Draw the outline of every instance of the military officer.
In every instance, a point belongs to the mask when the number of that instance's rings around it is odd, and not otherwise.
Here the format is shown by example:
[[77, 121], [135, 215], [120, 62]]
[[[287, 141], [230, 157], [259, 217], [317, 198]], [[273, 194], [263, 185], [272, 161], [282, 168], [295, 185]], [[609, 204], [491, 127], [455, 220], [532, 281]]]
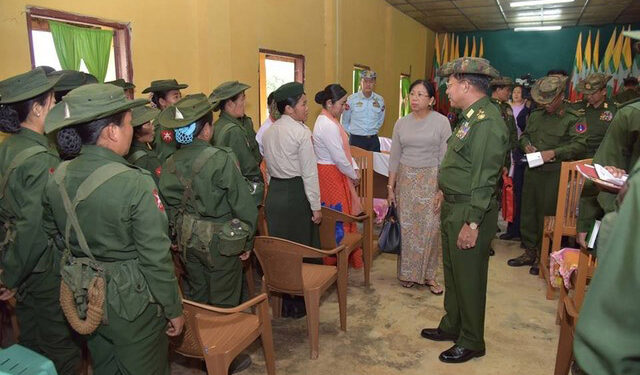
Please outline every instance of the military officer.
[[20, 328], [20, 344], [44, 355], [53, 361], [59, 374], [77, 374], [79, 370], [80, 349], [72, 338], [72, 333], [67, 325], [59, 305], [59, 255], [54, 247], [49, 244], [46, 233], [42, 230], [42, 197], [49, 174], [60, 162], [58, 155], [48, 145], [47, 139], [44, 135], [44, 121], [55, 102], [53, 88], [61, 76], [46, 77], [44, 70], [39, 68], [0, 82], [0, 131], [13, 135], [0, 145], [0, 221], [2, 225], [0, 241], [0, 300], [7, 300], [15, 295], [17, 301], [16, 313]]
[[62, 257], [60, 304], [71, 326], [86, 337], [95, 374], [169, 374], [168, 351], [168, 336], [180, 335], [184, 323], [181, 301], [169, 251], [170, 241], [167, 232], [167, 217], [156, 186], [148, 172], [127, 163], [123, 157], [130, 149], [132, 134], [130, 109], [149, 102], [143, 99], [128, 100], [120, 87], [106, 84], [90, 84], [72, 90], [51, 111], [45, 122], [45, 132], [57, 134], [58, 146], [74, 159], [60, 164], [47, 183], [44, 195], [44, 229], [65, 249]]
[[538, 264], [544, 216], [555, 214], [559, 179], [562, 161], [575, 160], [583, 155], [587, 146], [587, 124], [582, 116], [566, 106], [563, 100], [567, 77], [547, 76], [537, 80], [531, 91], [531, 95], [539, 106], [530, 113], [526, 127], [520, 139], [520, 147], [527, 153], [540, 152], [544, 162], [542, 166], [534, 168], [527, 167], [525, 171], [521, 213], [521, 237], [525, 250], [524, 254], [507, 262], [511, 266], [531, 265], [530, 273], [537, 275], [539, 271]]
[[[187, 88], [189, 85], [179, 83], [174, 79], [165, 79], [161, 80], [155, 80], [151, 82], [150, 86], [144, 89], [141, 93], [152, 93], [151, 100], [157, 109], [162, 110], [174, 104], [182, 98], [182, 94], [180, 90]], [[163, 127], [160, 123], [155, 125], [154, 146], [159, 159], [163, 162], [172, 154], [176, 151], [177, 147], [172, 131]]]
[[620, 92], [613, 98], [615, 103], [618, 105], [621, 105], [636, 98], [640, 97], [640, 90], [638, 86], [638, 78], [630, 76], [623, 80], [623, 91]]
[[[491, 101], [498, 106], [498, 108], [508, 129], [509, 135], [509, 149], [511, 150], [517, 147], [518, 139], [515, 119], [509, 101], [512, 89], [514, 85], [513, 80], [509, 77], [499, 77], [490, 81], [492, 92]], [[510, 163], [510, 151], [505, 159], [505, 167], [509, 169]]]
[[617, 108], [613, 101], [607, 99], [607, 83], [613, 76], [600, 73], [591, 73], [584, 79], [579, 81], [577, 87], [577, 91], [585, 95], [585, 100], [571, 104], [571, 108], [578, 112], [580, 115], [585, 117], [587, 129], [586, 133], [587, 137], [587, 152], [581, 157], [586, 158], [592, 158], [596, 152], [610, 124], [613, 119]]
[[140, 106], [132, 109], [132, 118], [131, 122], [133, 129], [133, 140], [128, 154], [126, 158], [128, 162], [149, 171], [157, 184], [162, 171], [161, 163], [151, 145], [154, 137], [153, 123], [160, 112], [158, 109], [147, 106]]
[[486, 95], [489, 88], [489, 79], [498, 77], [498, 72], [487, 60], [480, 58], [462, 57], [444, 65], [439, 72], [439, 76], [448, 77], [447, 94], [452, 106], [461, 109], [461, 122], [448, 142], [448, 149], [440, 166], [439, 177], [440, 196], [437, 205], [441, 204], [440, 212], [445, 286], [445, 296], [444, 305], [446, 313], [437, 328], [424, 328], [420, 334], [427, 339], [438, 341], [454, 341], [455, 345], [439, 355], [442, 362], [459, 363], [485, 355], [484, 328], [487, 276], [490, 243], [496, 232], [497, 227], [498, 207], [496, 197], [496, 185], [509, 145], [508, 130], [499, 111]]
[[373, 91], [374, 90], [377, 78], [376, 72], [369, 70], [365, 70], [361, 72], [361, 91], [354, 93], [348, 97], [341, 121], [345, 129], [350, 135], [350, 144], [363, 149], [378, 152], [380, 152], [380, 144], [378, 136], [378, 132], [384, 122], [385, 110], [385, 106], [383, 97]]
[[262, 203], [262, 199], [264, 192], [264, 183], [260, 167], [262, 158], [251, 118], [245, 114], [245, 102], [246, 98], [245, 91], [251, 86], [235, 81], [221, 83], [210, 95], [209, 99], [213, 104], [213, 111], [221, 111], [219, 119], [213, 125], [214, 133], [211, 142], [214, 147], [229, 147], [235, 154], [240, 164], [242, 175], [255, 186], [254, 196], [258, 205]]

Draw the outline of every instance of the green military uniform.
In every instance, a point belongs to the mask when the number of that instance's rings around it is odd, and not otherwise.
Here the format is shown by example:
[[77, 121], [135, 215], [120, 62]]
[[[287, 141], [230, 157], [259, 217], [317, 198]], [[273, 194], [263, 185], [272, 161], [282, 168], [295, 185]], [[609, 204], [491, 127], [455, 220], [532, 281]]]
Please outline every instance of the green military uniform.
[[[168, 355], [167, 319], [178, 318], [182, 313], [182, 305], [169, 251], [170, 243], [167, 233], [168, 221], [157, 188], [148, 172], [127, 163], [125, 159], [109, 149], [94, 145], [83, 145], [80, 155], [68, 162], [61, 164], [47, 184], [44, 197], [44, 227], [50, 236], [63, 237], [66, 249], [62, 264], [63, 282], [73, 290], [78, 310], [84, 305], [81, 291], [88, 286], [80, 279], [79, 265], [88, 264], [83, 270], [104, 270], [106, 290], [103, 321], [92, 334], [86, 337], [93, 362], [93, 374], [169, 374]], [[76, 126], [145, 104], [146, 100], [127, 100], [122, 89], [111, 85], [95, 84], [81, 87], [70, 92], [51, 111], [45, 122], [45, 132], [50, 133], [69, 126]], [[74, 227], [67, 233], [67, 223]], [[73, 203], [66, 203], [65, 199], [73, 199]]]
[[[163, 162], [176, 151], [177, 145], [175, 141], [173, 132], [160, 123], [157, 124], [155, 129], [154, 146], [158, 158]], [[141, 93], [153, 93], [153, 96], [160, 92], [165, 93], [172, 90], [180, 90], [188, 87], [188, 84], [180, 84], [174, 79], [169, 79], [165, 80], [156, 80], [152, 81], [150, 86], [144, 89]], [[161, 110], [163, 108], [157, 108]]]
[[[140, 142], [136, 140], [134, 134], [134, 138], [128, 154], [126, 158], [128, 162], [149, 171], [152, 175], [156, 184], [158, 183], [162, 170], [161, 166], [162, 164], [155, 151], [151, 148], [149, 144]], [[131, 123], [134, 128], [141, 126], [155, 119], [160, 112], [159, 110], [145, 106], [137, 107], [132, 110], [132, 118]]]
[[638, 98], [640, 97], [640, 90], [637, 88], [634, 88], [630, 89], [626, 89], [614, 96], [613, 101], [614, 101], [616, 105], [622, 105], [628, 102]]
[[[196, 127], [190, 125], [212, 111], [212, 107], [203, 93], [188, 96], [162, 112], [159, 118], [165, 126], [176, 129], [176, 139], [183, 145], [163, 164], [163, 172], [160, 178], [160, 189], [168, 205], [171, 219], [181, 249], [185, 255], [188, 287], [185, 293], [189, 298], [198, 302], [224, 307], [232, 307], [240, 304], [242, 296], [243, 272], [239, 254], [252, 249], [252, 238], [256, 228], [257, 211], [247, 183], [239, 170], [237, 160], [229, 148], [212, 147], [207, 142], [197, 138]], [[234, 226], [239, 229], [229, 231]]]
[[[46, 136], [22, 126], [17, 132], [0, 145], [0, 221], [2, 225], [0, 251], [0, 285], [9, 289], [16, 289], [16, 313], [20, 329], [20, 344], [44, 355], [53, 361], [59, 374], [77, 374], [80, 362], [80, 347], [72, 337], [72, 333], [64, 318], [58, 302], [60, 281], [59, 264], [60, 256], [42, 228], [42, 196], [50, 173], [60, 162], [58, 155], [50, 149]], [[41, 68], [16, 76], [0, 82], [0, 105], [7, 106], [27, 100], [51, 90], [60, 77], [47, 78]]]
[[261, 171], [259, 166], [262, 158], [251, 118], [246, 115], [240, 118], [235, 118], [228, 114], [220, 105], [223, 100], [229, 99], [249, 88], [251, 86], [235, 81], [223, 83], [213, 90], [209, 98], [214, 106], [214, 110], [220, 110], [221, 113], [219, 118], [214, 124], [214, 133], [211, 144], [218, 147], [229, 147], [235, 153], [240, 164], [241, 174], [250, 181], [256, 181], [263, 182]]
[[[571, 104], [571, 108], [576, 111], [585, 118], [587, 127], [586, 133], [587, 135], [587, 151], [583, 158], [592, 158], [596, 152], [609, 126], [615, 115], [617, 108], [613, 101], [604, 99], [606, 100], [596, 109], [586, 100], [579, 101]], [[586, 95], [590, 95], [604, 89], [612, 76], [599, 73], [591, 73], [585, 79], [580, 81], [577, 86], [577, 90]]]
[[[440, 322], [439, 329], [457, 337], [456, 344], [468, 349], [481, 351], [485, 350], [484, 335], [484, 325], [488, 263], [490, 243], [496, 232], [498, 209], [496, 197], [496, 183], [509, 146], [509, 135], [501, 115], [497, 108], [488, 97], [483, 97], [462, 111], [459, 125], [449, 140], [447, 151], [440, 166], [438, 183], [445, 196], [441, 211], [441, 229], [445, 286], [445, 315]], [[469, 73], [482, 74], [495, 77], [497, 73], [485, 59], [461, 58], [445, 66], [439, 73], [443, 77], [455, 73]], [[457, 248], [458, 235], [466, 222], [478, 224], [478, 235], [475, 247], [468, 249]]]
[[533, 146], [539, 151], [555, 150], [555, 158], [536, 168], [526, 168], [524, 178], [521, 221], [521, 236], [525, 251], [524, 255], [508, 262], [511, 266], [534, 265], [532, 273], [536, 273], [537, 267], [535, 260], [539, 256], [544, 216], [555, 215], [561, 165], [561, 161], [574, 160], [585, 154], [587, 139], [586, 133], [587, 127], [583, 118], [576, 112], [561, 104], [558, 110], [551, 114], [544, 109], [544, 105], [551, 103], [564, 91], [566, 78], [552, 77], [544, 77], [536, 82], [532, 89], [532, 96], [540, 106], [536, 110], [532, 111], [527, 121], [526, 130], [521, 134], [520, 145], [523, 151], [527, 145]]
[[[510, 105], [495, 98], [491, 98], [491, 102], [497, 107], [503, 119], [508, 131], [509, 137], [509, 151], [517, 147], [518, 141], [516, 125], [512, 110]], [[507, 152], [504, 162], [504, 167], [509, 168], [511, 164], [510, 152]]]

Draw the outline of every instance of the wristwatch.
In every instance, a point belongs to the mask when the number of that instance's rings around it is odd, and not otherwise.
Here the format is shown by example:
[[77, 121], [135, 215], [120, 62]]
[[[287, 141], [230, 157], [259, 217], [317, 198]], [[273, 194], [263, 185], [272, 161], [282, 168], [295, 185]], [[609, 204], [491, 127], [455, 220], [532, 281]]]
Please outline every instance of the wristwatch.
[[469, 227], [473, 230], [477, 230], [478, 228], [478, 224], [474, 222], [470, 222], [472, 223], [468, 223]]

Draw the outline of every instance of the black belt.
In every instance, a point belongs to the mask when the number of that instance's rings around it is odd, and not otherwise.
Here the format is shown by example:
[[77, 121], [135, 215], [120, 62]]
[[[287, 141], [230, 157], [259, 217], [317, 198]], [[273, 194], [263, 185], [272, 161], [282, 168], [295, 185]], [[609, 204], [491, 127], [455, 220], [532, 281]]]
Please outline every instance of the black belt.
[[371, 138], [379, 136], [377, 134], [371, 135], [361, 135], [351, 134], [352, 137], [357, 137], [366, 138], [370, 139]]
[[444, 196], [444, 200], [449, 203], [465, 203], [470, 202], [472, 196], [468, 195], [456, 194], [448, 194], [450, 195], [445, 194]]

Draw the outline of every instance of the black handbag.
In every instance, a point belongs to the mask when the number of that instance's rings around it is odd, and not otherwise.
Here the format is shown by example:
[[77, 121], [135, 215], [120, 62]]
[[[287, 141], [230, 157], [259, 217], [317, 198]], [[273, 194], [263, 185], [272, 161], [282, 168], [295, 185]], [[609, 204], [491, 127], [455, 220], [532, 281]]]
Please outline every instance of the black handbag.
[[398, 220], [395, 205], [391, 204], [385, 217], [383, 225], [379, 235], [378, 246], [381, 251], [385, 253], [398, 254], [400, 253], [401, 243], [401, 239], [400, 224]]

